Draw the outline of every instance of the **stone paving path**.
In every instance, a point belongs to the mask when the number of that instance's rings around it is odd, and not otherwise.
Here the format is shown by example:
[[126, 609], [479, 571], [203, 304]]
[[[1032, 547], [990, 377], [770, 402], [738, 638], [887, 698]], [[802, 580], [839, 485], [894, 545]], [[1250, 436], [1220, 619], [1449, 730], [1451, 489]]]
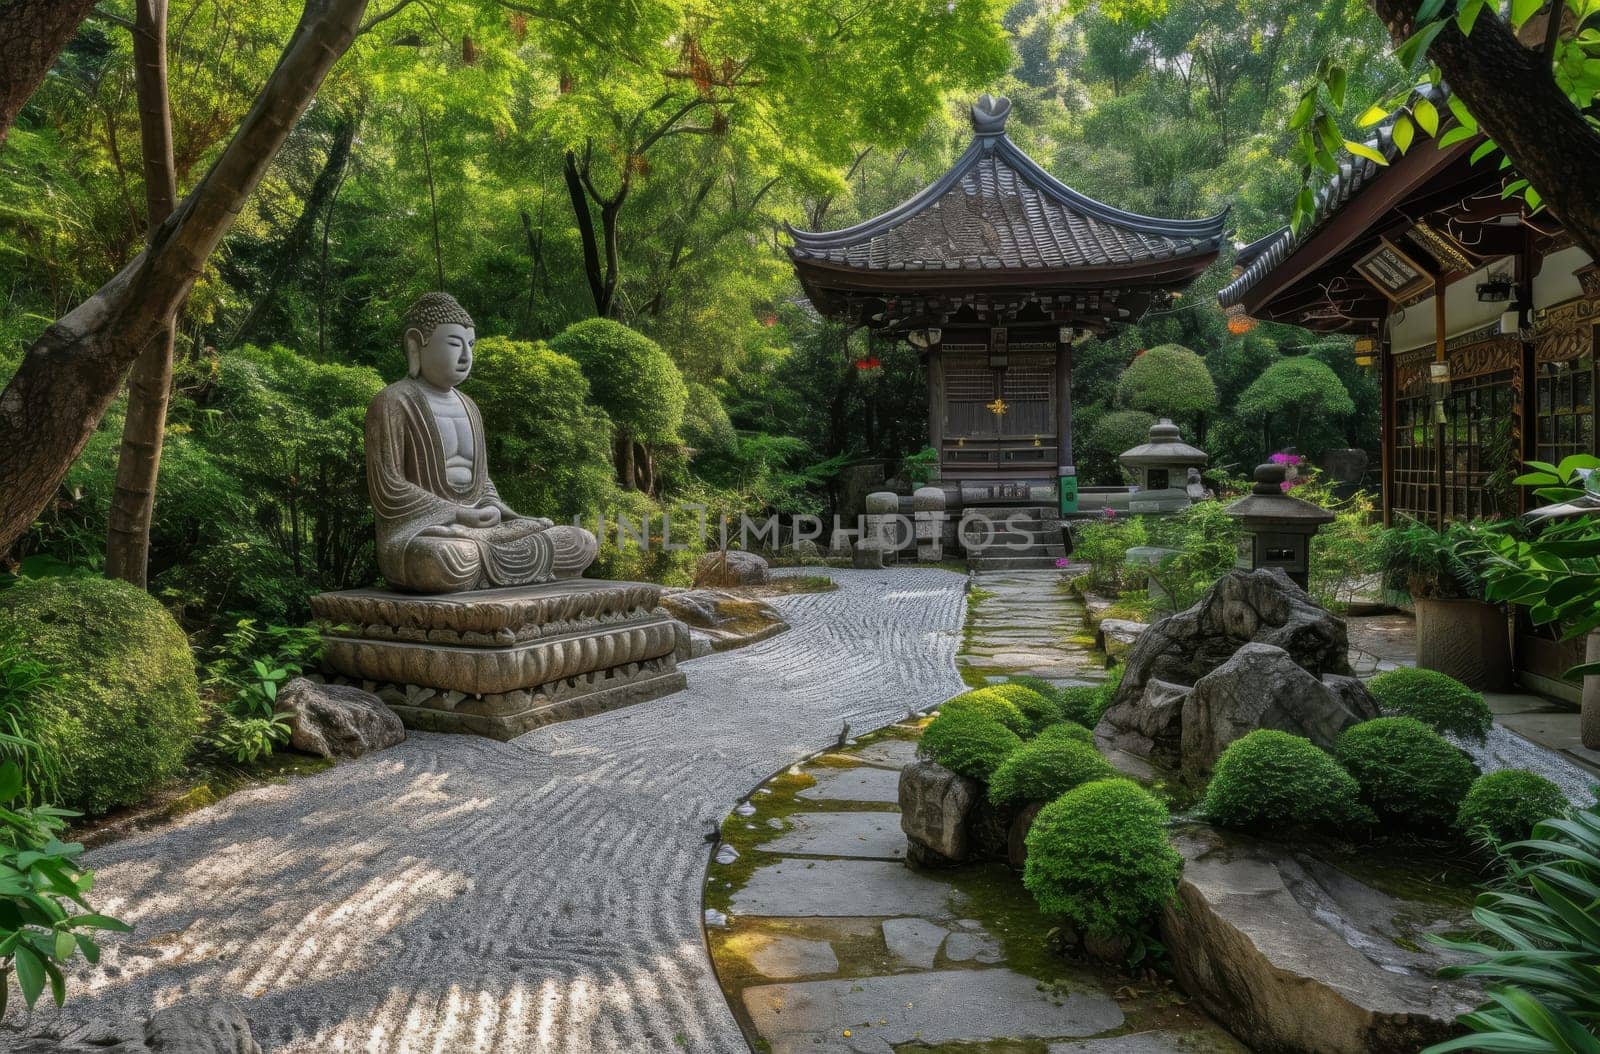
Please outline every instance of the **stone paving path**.
[[[245, 792], [163, 829], [93, 852], [100, 907], [138, 925], [128, 938], [110, 941], [102, 964], [71, 980], [70, 1018], [145, 1012], [190, 997], [240, 997], [268, 1052], [305, 1052], [742, 1052], [748, 1049], [713, 974], [703, 939], [701, 889], [710, 846], [704, 836], [759, 780], [832, 741], [844, 721], [864, 732], [960, 691], [953, 663], [962, 622], [964, 577], [942, 570], [835, 571], [839, 591], [772, 598], [795, 628], [765, 642], [691, 662], [687, 691], [633, 707], [536, 731], [511, 743], [417, 733], [399, 748], [284, 784]], [[36, 1025], [57, 1017], [50, 1008], [35, 1015]]]
[[1084, 683], [1104, 679], [1103, 659], [1093, 654], [1083, 603], [1066, 589], [1062, 570], [984, 571], [972, 575], [973, 599], [961, 664], [972, 674], [999, 680], [1008, 675], [1033, 675], [1064, 683]]

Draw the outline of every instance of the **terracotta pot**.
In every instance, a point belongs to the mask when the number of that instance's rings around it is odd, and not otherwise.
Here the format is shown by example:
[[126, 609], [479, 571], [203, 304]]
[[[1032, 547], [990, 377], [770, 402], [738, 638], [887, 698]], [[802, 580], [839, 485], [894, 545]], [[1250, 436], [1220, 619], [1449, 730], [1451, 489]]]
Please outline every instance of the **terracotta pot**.
[[1453, 599], [1416, 599], [1417, 666], [1444, 673], [1476, 690], [1505, 691], [1511, 684], [1511, 658], [1508, 622], [1504, 612], [1497, 606], [1475, 600]]
[[[1592, 750], [1600, 750], [1600, 674], [1583, 677], [1581, 704], [1581, 738], [1583, 746]], [[1600, 631], [1591, 631], [1586, 638], [1586, 662], [1600, 662]]]

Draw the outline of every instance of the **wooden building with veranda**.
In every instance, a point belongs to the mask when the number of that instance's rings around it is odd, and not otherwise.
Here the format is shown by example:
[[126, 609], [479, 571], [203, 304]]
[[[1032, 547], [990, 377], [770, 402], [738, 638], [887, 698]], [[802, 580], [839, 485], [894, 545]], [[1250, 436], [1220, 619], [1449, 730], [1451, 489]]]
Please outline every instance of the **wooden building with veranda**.
[[[1403, 155], [1392, 142], [1392, 116], [1369, 144], [1391, 163], [1347, 156], [1317, 195], [1315, 213], [1297, 234], [1286, 227], [1238, 251], [1236, 278], [1219, 292], [1219, 302], [1232, 313], [1356, 336], [1357, 360], [1380, 372], [1382, 397], [1381, 492], [1384, 523], [1411, 518], [1439, 527], [1452, 520], [1514, 516], [1527, 510], [1529, 496], [1512, 483], [1524, 459], [1556, 463], [1571, 453], [1595, 453], [1596, 328], [1600, 325], [1600, 270], [1548, 212], [1533, 211], [1519, 195], [1502, 193], [1511, 178], [1492, 158], [1473, 164], [1477, 135], [1441, 149], [1434, 142], [1419, 142]], [[1562, 682], [1561, 672], [1581, 660], [1582, 642], [1563, 642], [1524, 621], [1515, 634], [1514, 662], [1525, 684], [1572, 698], [1577, 686]], [[1419, 93], [1447, 114], [1448, 88], [1437, 85]]]
[[1057, 180], [1019, 149], [1005, 133], [1010, 101], [985, 95], [972, 106], [973, 141], [949, 171], [911, 199], [873, 219], [833, 232], [790, 231], [789, 253], [807, 297], [824, 315], [918, 347], [927, 370], [929, 443], [937, 452], [939, 481], [958, 505], [1030, 504], [1074, 511], [1077, 491], [1073, 449], [1071, 390], [1073, 342], [1135, 320], [1194, 280], [1218, 256], [1226, 214], [1195, 220], [1158, 219], [1129, 213], [1090, 199]]

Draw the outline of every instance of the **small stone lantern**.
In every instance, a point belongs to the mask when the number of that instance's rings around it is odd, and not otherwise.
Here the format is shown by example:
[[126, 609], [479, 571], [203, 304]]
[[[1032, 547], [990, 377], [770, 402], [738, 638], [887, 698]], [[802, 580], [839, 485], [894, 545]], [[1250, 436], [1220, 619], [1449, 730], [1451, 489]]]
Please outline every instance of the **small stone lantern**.
[[1130, 511], [1134, 513], [1160, 513], [1181, 511], [1192, 502], [1186, 488], [1191, 467], [1198, 472], [1206, 466], [1209, 459], [1206, 453], [1182, 441], [1179, 429], [1170, 419], [1163, 418], [1150, 427], [1147, 442], [1122, 453], [1118, 460], [1132, 474], [1139, 489], [1130, 500]]
[[1258, 466], [1253, 474], [1255, 482], [1250, 494], [1226, 507], [1225, 514], [1239, 521], [1244, 533], [1239, 544], [1240, 551], [1239, 566], [1253, 569], [1280, 568], [1303, 589], [1307, 589], [1311, 540], [1322, 526], [1335, 520], [1334, 513], [1286, 493], [1283, 486], [1287, 477], [1285, 465], [1269, 463]]

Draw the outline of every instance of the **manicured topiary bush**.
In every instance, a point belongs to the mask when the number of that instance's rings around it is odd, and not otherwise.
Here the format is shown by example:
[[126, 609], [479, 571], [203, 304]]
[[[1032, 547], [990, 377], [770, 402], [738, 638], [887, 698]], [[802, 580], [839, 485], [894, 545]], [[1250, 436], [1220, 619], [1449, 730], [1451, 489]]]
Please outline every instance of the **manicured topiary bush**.
[[987, 782], [995, 770], [1023, 742], [1017, 734], [1000, 722], [976, 709], [943, 709], [924, 731], [920, 748], [925, 755], [954, 772]]
[[1000, 690], [1001, 686], [989, 686], [968, 691], [949, 700], [940, 706], [940, 713], [965, 710], [976, 712], [995, 720], [1020, 736], [1031, 734], [1033, 728], [1032, 724], [1019, 708]]
[[1015, 705], [1029, 723], [1029, 732], [1034, 733], [1063, 719], [1063, 711], [1054, 689], [1045, 682], [1039, 682], [1044, 688], [1019, 683], [1016, 678], [1006, 682], [988, 687]]
[[1076, 742], [1093, 745], [1095, 740], [1093, 731], [1073, 721], [1062, 721], [1044, 728], [1031, 742]]
[[194, 663], [185, 635], [167, 611], [147, 593], [123, 582], [90, 577], [26, 580], [0, 592], [0, 622], [30, 644], [34, 658], [53, 673], [29, 700], [24, 729], [55, 761], [59, 775], [54, 804], [95, 814], [140, 799], [154, 785], [178, 774], [203, 720]]
[[1337, 740], [1335, 755], [1361, 786], [1362, 798], [1383, 819], [1419, 828], [1446, 830], [1454, 824], [1457, 811], [1475, 776], [1475, 769], [1469, 758], [1421, 721], [1406, 717], [1382, 717], [1348, 728]]
[[1025, 743], [1005, 759], [992, 774], [989, 784], [989, 800], [997, 805], [1050, 801], [1080, 784], [1114, 776], [1114, 770], [1092, 745], [1066, 736], [1043, 736]]
[[1492, 713], [1481, 695], [1460, 682], [1440, 672], [1414, 668], [1400, 668], [1377, 675], [1368, 682], [1368, 687], [1383, 712], [1389, 715], [1411, 717], [1421, 721], [1439, 732], [1482, 742], [1492, 725]]
[[1099, 706], [1099, 686], [1091, 685], [1073, 685], [1061, 689], [1060, 696], [1063, 718], [1091, 728], [1097, 723], [1102, 710]]
[[1317, 827], [1344, 829], [1368, 826], [1376, 820], [1371, 810], [1360, 801], [1360, 785], [1333, 757], [1306, 739], [1277, 730], [1257, 729], [1228, 746], [1217, 761], [1202, 803], [1202, 812], [1213, 824], [1238, 830], [1255, 831]]
[[1571, 812], [1571, 803], [1553, 782], [1535, 773], [1524, 770], [1501, 770], [1481, 776], [1474, 781], [1462, 802], [1457, 815], [1457, 827], [1470, 836], [1486, 832], [1499, 842], [1517, 841], [1528, 837], [1535, 824], [1548, 819], [1561, 818]]
[[1088, 934], [1111, 937], [1137, 932], [1173, 894], [1182, 868], [1182, 858], [1169, 846], [1165, 828], [1167, 813], [1161, 803], [1134, 782], [1119, 778], [1093, 781], [1074, 788], [1041, 809], [1027, 835], [1024, 883], [1043, 911], [1060, 915]]

